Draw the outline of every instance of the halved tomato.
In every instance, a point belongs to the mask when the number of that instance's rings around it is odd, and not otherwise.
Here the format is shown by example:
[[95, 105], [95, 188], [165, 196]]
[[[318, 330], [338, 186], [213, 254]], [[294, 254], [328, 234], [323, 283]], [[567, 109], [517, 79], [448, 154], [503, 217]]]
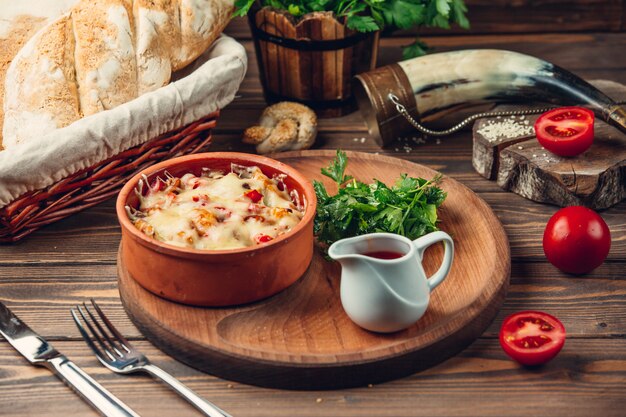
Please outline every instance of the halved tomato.
[[500, 344], [507, 355], [521, 364], [530, 366], [543, 364], [554, 358], [560, 351], [564, 345], [566, 334], [563, 324], [555, 317], [546, 313], [535, 311], [522, 311], [506, 317], [500, 330], [499, 336]]
[[594, 123], [595, 117], [593, 112], [587, 109], [580, 107], [562, 107], [543, 113], [537, 120], [534, 126], [537, 138], [541, 145], [548, 150], [556, 155], [569, 157], [578, 155], [584, 152], [592, 145], [594, 138]]

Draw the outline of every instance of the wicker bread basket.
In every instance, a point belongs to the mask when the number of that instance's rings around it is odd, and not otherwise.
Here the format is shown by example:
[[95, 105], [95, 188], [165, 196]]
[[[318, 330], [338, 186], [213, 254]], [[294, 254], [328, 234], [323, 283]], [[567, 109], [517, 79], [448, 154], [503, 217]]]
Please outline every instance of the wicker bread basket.
[[[0, 155], [0, 243], [15, 242], [42, 227], [106, 200], [115, 195], [127, 180], [141, 170], [160, 161], [173, 157], [205, 150], [211, 141], [211, 130], [215, 127], [220, 109], [232, 100], [245, 72], [247, 64], [243, 47], [230, 38], [224, 36], [217, 42], [219, 46], [208, 52], [204, 63], [200, 61], [178, 76], [178, 80], [167, 87], [144, 95], [134, 101], [109, 111], [100, 113], [75, 123], [80, 125], [57, 130], [52, 134], [62, 137], [65, 130], [70, 137], [66, 149], [61, 146], [58, 138], [43, 137], [41, 146], [32, 146], [28, 149], [5, 150]], [[38, 167], [38, 157], [69, 161], [60, 171], [58, 161], [42, 161], [42, 169], [26, 170], [23, 165]], [[176, 102], [178, 109], [141, 113], [142, 109], [158, 109], [160, 104], [171, 105], [172, 99]], [[85, 153], [92, 148], [97, 148], [97, 156]], [[224, 65], [224, 55], [228, 55], [229, 66]], [[84, 125], [84, 138], [80, 137]], [[93, 144], [94, 139], [103, 143]], [[218, 62], [210, 62], [218, 57]]]

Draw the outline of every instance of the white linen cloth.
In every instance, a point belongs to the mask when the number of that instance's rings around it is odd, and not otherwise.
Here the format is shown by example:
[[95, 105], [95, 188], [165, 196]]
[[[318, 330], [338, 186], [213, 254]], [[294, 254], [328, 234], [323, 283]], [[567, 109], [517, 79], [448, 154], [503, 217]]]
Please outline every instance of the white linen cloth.
[[225, 106], [232, 101], [246, 72], [247, 59], [244, 47], [229, 36], [221, 35], [207, 51], [188, 67], [174, 74], [175, 81], [159, 89], [141, 96], [123, 105], [81, 119], [68, 126], [51, 132], [38, 140], [22, 144], [0, 152], [0, 208], [4, 207], [27, 192], [42, 189], [77, 172], [165, 133], [189, 124]]

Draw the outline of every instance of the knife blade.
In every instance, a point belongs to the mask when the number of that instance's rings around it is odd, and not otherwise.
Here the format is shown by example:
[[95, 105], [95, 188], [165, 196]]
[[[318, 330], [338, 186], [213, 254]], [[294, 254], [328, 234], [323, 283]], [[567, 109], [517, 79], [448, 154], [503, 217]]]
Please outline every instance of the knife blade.
[[136, 413], [93, 379], [79, 367], [58, 351], [42, 337], [32, 330], [0, 301], [0, 334], [23, 356], [32, 364], [48, 368], [105, 417], [140, 417]]

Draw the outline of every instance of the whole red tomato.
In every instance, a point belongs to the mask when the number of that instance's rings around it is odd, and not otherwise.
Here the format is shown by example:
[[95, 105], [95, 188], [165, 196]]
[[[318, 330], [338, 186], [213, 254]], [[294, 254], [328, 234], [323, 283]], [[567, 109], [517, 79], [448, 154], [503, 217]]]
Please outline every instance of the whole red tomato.
[[554, 358], [560, 351], [565, 343], [566, 333], [564, 326], [558, 319], [551, 315], [537, 311], [522, 311], [506, 317], [499, 332], [499, 339], [501, 346], [507, 355], [521, 364], [530, 366], [543, 364]]
[[583, 274], [589, 272], [602, 264], [609, 252], [611, 244], [610, 230], [600, 215], [588, 208], [580, 206], [570, 206], [556, 212], [547, 223], [543, 237], [543, 249], [548, 260], [555, 266], [565, 272], [576, 274]]

